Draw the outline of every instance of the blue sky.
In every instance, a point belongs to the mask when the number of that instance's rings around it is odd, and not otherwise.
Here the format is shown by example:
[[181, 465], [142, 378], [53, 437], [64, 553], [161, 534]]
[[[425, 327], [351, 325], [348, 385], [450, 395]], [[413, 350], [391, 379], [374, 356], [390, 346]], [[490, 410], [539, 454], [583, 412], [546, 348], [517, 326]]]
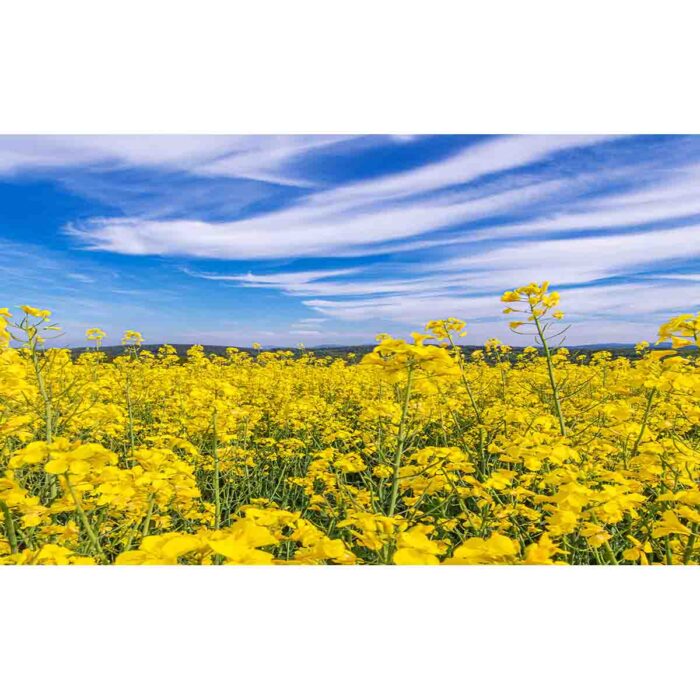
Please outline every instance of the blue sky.
[[377, 136], [0, 136], [0, 306], [32, 305], [51, 309], [66, 332], [58, 344], [82, 344], [86, 327], [101, 326], [115, 344], [127, 328], [141, 331], [148, 342], [311, 345], [371, 342], [379, 331], [405, 336], [432, 318], [459, 316], [468, 322], [467, 342], [480, 343], [491, 336], [514, 343], [498, 300], [502, 290], [547, 278], [561, 293], [572, 343], [653, 341], [657, 325], [672, 314], [697, 310], [700, 293], [700, 136]]

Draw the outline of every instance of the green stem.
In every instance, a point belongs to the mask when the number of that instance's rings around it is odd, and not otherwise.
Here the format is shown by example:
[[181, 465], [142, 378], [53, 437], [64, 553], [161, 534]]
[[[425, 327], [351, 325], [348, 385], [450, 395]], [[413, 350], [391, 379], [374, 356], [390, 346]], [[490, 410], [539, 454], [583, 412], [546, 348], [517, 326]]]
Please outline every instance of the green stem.
[[479, 454], [481, 465], [482, 476], [485, 476], [487, 471], [487, 463], [484, 451], [484, 428], [482, 422], [481, 415], [470, 384], [467, 378], [464, 366], [464, 359], [461, 348], [457, 347], [451, 335], [448, 331], [447, 335], [452, 349], [458, 358], [458, 364], [460, 371], [461, 380], [469, 398], [476, 419], [479, 432]]
[[406, 429], [406, 423], [412, 383], [413, 367], [409, 365], [407, 381], [405, 392], [399, 429], [397, 449], [394, 462], [393, 469], [391, 495], [388, 516], [392, 517], [394, 514], [398, 497], [399, 473], [405, 445]]
[[[31, 358], [41, 398], [44, 404], [45, 434], [46, 443], [50, 445], [52, 443], [53, 431], [53, 410], [51, 397], [46, 385], [42, 369], [39, 364], [38, 354], [36, 348], [36, 340], [32, 339], [30, 343], [30, 350]], [[54, 475], [49, 475], [49, 502], [53, 503], [58, 495], [58, 478]]]
[[641, 441], [649, 419], [653, 400], [658, 389], [654, 388], [649, 393], [641, 428], [634, 445], [631, 456], [634, 457], [637, 453]]
[[75, 505], [75, 507], [84, 529], [92, 545], [94, 552], [105, 564], [109, 562], [103, 550], [95, 533], [90, 524], [71, 483], [67, 472], [64, 475], [67, 488]]
[[698, 531], [698, 524], [692, 526], [692, 533], [689, 537], [687, 544], [684, 551], [683, 558], [683, 564], [688, 564], [692, 555]]
[[48, 392], [40, 366], [36, 350], [35, 343], [30, 346], [31, 352], [32, 362], [34, 369], [40, 394], [44, 403], [45, 419], [45, 429], [46, 441], [49, 445], [52, 441], [53, 417], [51, 398]]
[[558, 419], [561, 434], [565, 437], [567, 433], [560, 400], [558, 386], [554, 374], [553, 362], [550, 350], [546, 338], [535, 309], [531, 303], [531, 310], [537, 330], [540, 339], [545, 353], [547, 364], [548, 374], [552, 390], [555, 412]]
[[148, 536], [154, 507], [155, 494], [151, 494], [149, 497], [148, 508], [146, 516], [143, 527], [142, 533], [144, 538]]
[[16, 554], [18, 551], [16, 532], [12, 515], [6, 503], [2, 500], [0, 500], [0, 508], [3, 512], [5, 521], [6, 534], [9, 542], [12, 554]]
[[220, 482], [220, 466], [218, 456], [217, 412], [216, 408], [215, 407], [213, 414], [213, 451], [214, 473], [214, 485], [215, 507], [215, 529], [220, 529], [221, 523], [221, 505]]
[[605, 551], [608, 558], [610, 564], [617, 565], [619, 564], [612, 549], [608, 541], [606, 541], [603, 545]]
[[[609, 541], [606, 540], [603, 544], [603, 548], [606, 553], [608, 559], [610, 564], [617, 565], [619, 564], [617, 560], [614, 552], [610, 546]], [[596, 516], [592, 514], [591, 521], [600, 526], [600, 522]]]
[[457, 347], [451, 335], [448, 332], [448, 338], [452, 349], [456, 354], [458, 358], [458, 366], [459, 366], [462, 383], [466, 390], [473, 410], [478, 423], [481, 424], [481, 416], [477, 405], [469, 382], [466, 376], [463, 364], [464, 360], [461, 348]]
[[135, 442], [134, 430], [133, 413], [130, 391], [130, 379], [127, 373], [126, 384], [126, 397], [128, 416], [131, 461], [134, 462]]

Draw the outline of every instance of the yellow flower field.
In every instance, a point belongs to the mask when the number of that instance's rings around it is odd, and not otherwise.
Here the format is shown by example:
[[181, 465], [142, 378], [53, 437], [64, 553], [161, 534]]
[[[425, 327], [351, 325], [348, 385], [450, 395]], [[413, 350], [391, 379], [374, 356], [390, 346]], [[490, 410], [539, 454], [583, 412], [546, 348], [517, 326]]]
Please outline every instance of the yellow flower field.
[[517, 353], [495, 339], [468, 357], [457, 346], [466, 324], [456, 319], [432, 321], [410, 343], [382, 335], [375, 350], [359, 362], [281, 351], [250, 354], [231, 348], [225, 357], [207, 355], [196, 345], [182, 362], [168, 345], [154, 354], [141, 349], [141, 333], [126, 332], [124, 353], [112, 362], [99, 350], [105, 334], [95, 327], [86, 332], [96, 348], [73, 359], [69, 350], [42, 348], [56, 330], [47, 311], [26, 306], [16, 313], [0, 308], [0, 564], [697, 564], [700, 560], [700, 368], [697, 351], [678, 353], [679, 348], [699, 345], [700, 314], [677, 316], [659, 329], [659, 341], [671, 341], [672, 349], [654, 349], [642, 342], [633, 360], [603, 352], [577, 355], [557, 346], [565, 329], [558, 295], [543, 282], [504, 293], [502, 300], [512, 330], [533, 345]]

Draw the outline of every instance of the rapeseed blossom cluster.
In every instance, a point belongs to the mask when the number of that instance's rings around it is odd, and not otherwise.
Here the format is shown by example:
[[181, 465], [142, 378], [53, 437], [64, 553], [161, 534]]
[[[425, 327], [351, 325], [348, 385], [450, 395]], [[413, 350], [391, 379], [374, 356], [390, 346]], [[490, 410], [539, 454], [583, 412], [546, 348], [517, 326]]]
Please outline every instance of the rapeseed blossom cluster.
[[234, 565], [355, 564], [696, 564], [700, 562], [700, 365], [698, 357], [700, 314], [676, 316], [660, 327], [658, 342], [672, 343], [669, 350], [639, 343], [636, 357], [613, 357], [608, 351], [578, 356], [557, 345], [563, 332], [559, 293], [534, 283], [504, 293], [502, 298], [513, 332], [532, 336], [532, 345], [517, 351], [495, 338], [467, 357], [457, 341], [466, 334], [466, 322], [453, 318], [431, 321], [410, 342], [385, 335], [364, 359], [319, 358], [306, 350], [246, 353], [230, 347], [225, 356], [210, 356], [194, 345], [182, 361], [170, 346], [147, 352], [142, 334], [131, 329], [123, 335], [124, 352], [112, 361], [100, 350], [107, 334], [97, 327], [85, 333], [95, 348], [74, 358], [67, 349], [46, 349], [46, 340], [57, 330], [48, 311], [24, 305], [17, 314], [0, 307], [0, 564]]

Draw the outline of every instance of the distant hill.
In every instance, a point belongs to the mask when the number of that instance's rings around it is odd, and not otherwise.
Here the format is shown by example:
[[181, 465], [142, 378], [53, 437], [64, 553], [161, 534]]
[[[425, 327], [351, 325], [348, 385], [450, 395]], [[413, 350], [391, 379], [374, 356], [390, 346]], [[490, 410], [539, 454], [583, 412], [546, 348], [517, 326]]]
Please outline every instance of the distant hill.
[[624, 343], [596, 343], [594, 344], [587, 344], [568, 346], [571, 349], [579, 349], [602, 350], [607, 350], [619, 348], [634, 348], [634, 344]]
[[[324, 344], [302, 349], [285, 346], [266, 346], [259, 350], [251, 347], [238, 347], [240, 351], [255, 356], [261, 352], [269, 352], [279, 350], [291, 351], [298, 355], [305, 353], [311, 353], [319, 357], [346, 357], [350, 354], [354, 355], [356, 361], [373, 350], [376, 344], [358, 345], [346, 345]], [[631, 356], [635, 354], [634, 345], [622, 343], [598, 343], [594, 344], [572, 345], [566, 346], [570, 352], [589, 354], [602, 351], [610, 352], [615, 356]], [[228, 346], [218, 345], [203, 345], [205, 354], [212, 355], [225, 356]], [[124, 353], [124, 346], [105, 346], [101, 349], [108, 357], [113, 358]], [[184, 358], [192, 344], [171, 344], [180, 358]], [[477, 350], [484, 349], [479, 345], [464, 345], [463, 350], [466, 356]], [[163, 344], [145, 344], [140, 348], [156, 353]], [[85, 347], [71, 348], [71, 352], [76, 356], [93, 349]], [[522, 346], [512, 348], [512, 354], [516, 354], [522, 351]], [[662, 343], [657, 349], [664, 349], [671, 346]], [[692, 352], [692, 348], [680, 352]]]
[[[323, 346], [307, 347], [302, 350], [298, 348], [287, 346], [265, 346], [259, 349], [248, 347], [235, 346], [241, 352], [245, 352], [253, 356], [262, 352], [291, 351], [298, 355], [311, 352], [318, 356], [343, 356], [352, 353], [360, 356], [372, 351], [375, 345], [344, 346], [340, 345], [321, 345]], [[214, 345], [203, 344], [204, 354], [211, 355], [225, 356], [228, 348], [234, 346]], [[124, 354], [125, 350], [124, 346], [116, 345], [114, 346], [102, 346], [101, 351], [111, 358]], [[187, 352], [193, 345], [172, 343], [168, 345], [174, 348], [179, 357], [187, 357]], [[143, 344], [140, 349], [155, 353], [166, 343], [160, 344]], [[93, 351], [94, 347], [69, 348], [74, 356], [78, 356], [83, 353]]]

